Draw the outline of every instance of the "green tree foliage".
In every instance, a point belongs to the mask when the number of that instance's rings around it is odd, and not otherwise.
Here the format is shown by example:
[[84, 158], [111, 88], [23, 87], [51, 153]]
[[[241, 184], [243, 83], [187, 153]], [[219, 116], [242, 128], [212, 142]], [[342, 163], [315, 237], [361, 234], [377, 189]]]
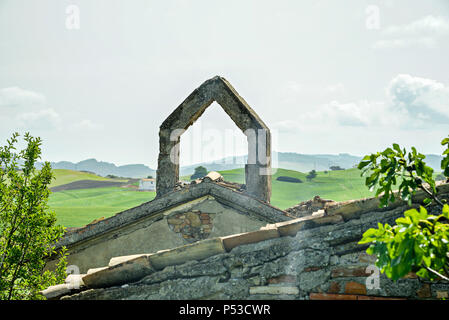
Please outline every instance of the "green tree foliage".
[[442, 140], [441, 145], [445, 146], [446, 149], [443, 152], [443, 156], [445, 156], [441, 162], [441, 169], [443, 169], [443, 174], [447, 177], [449, 177], [449, 138], [446, 138]]
[[196, 166], [194, 173], [191, 177], [191, 180], [193, 180], [201, 178], [207, 175], [208, 172], [206, 168], [202, 166], [198, 166], [197, 168]]
[[449, 207], [446, 203], [443, 208], [441, 215], [430, 215], [425, 208], [421, 206], [419, 211], [415, 209], [411, 209], [404, 212], [404, 217], [396, 219], [396, 226], [391, 226], [387, 224], [383, 225], [380, 222], [377, 229], [371, 228], [364, 233], [363, 238], [359, 243], [372, 243], [366, 253], [377, 255], [376, 266], [390, 278], [396, 280], [403, 277], [412, 271], [422, 278], [433, 280], [439, 277], [443, 279], [447, 278], [448, 273], [449, 231], [449, 224], [447, 224], [449, 217]]
[[[64, 231], [63, 227], [55, 225], [56, 217], [54, 213], [50, 212], [47, 203], [50, 192], [48, 187], [53, 177], [50, 165], [47, 161], [39, 171], [35, 169], [35, 164], [41, 153], [41, 138], [34, 138], [27, 133], [24, 138], [27, 144], [26, 148], [15, 154], [18, 133], [15, 133], [5, 146], [0, 148], [0, 299], [40, 299], [39, 291], [64, 280], [66, 273], [65, 248], [56, 252], [53, 245], [60, 239]], [[52, 254], [57, 254], [61, 256], [55, 272], [44, 270], [45, 258]]]
[[312, 179], [314, 179], [317, 175], [316, 171], [315, 170], [311, 170], [306, 177], [306, 178], [308, 181], [312, 181]]
[[[422, 206], [418, 210], [411, 209], [404, 212], [404, 217], [398, 218], [395, 226], [378, 224], [378, 229], [372, 228], [364, 233], [360, 244], [371, 243], [367, 250], [367, 254], [373, 254], [377, 256], [376, 266], [391, 279], [397, 280], [412, 271], [422, 278], [432, 280], [438, 279], [449, 280], [449, 207], [444, 199], [439, 199], [435, 182], [433, 178], [433, 169], [424, 163], [425, 155], [419, 154], [413, 146], [410, 153], [400, 148], [398, 144], [393, 144], [393, 148], [388, 148], [381, 152], [365, 156], [357, 167], [362, 170], [362, 175], [367, 175], [365, 183], [371, 190], [376, 189], [376, 196], [380, 196], [380, 206], [385, 207], [398, 197], [411, 205], [413, 196], [418, 189], [422, 190], [427, 196], [423, 202], [425, 206], [437, 205], [441, 209], [441, 214], [429, 214], [428, 210]], [[443, 153], [444, 157], [441, 163], [441, 168], [445, 177], [449, 177], [449, 138], [445, 138], [441, 143], [446, 149]], [[398, 183], [399, 185], [397, 193], [392, 190]]]

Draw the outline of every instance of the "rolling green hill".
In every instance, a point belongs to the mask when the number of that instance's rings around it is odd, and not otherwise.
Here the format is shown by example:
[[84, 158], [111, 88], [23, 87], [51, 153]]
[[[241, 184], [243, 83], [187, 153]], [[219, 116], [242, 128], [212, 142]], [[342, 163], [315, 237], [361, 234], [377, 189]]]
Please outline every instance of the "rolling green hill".
[[[317, 177], [309, 182], [306, 178], [307, 174], [292, 170], [282, 169], [277, 169], [272, 178], [272, 191], [271, 204], [282, 209], [293, 206], [303, 201], [309, 200], [318, 195], [323, 198], [340, 201], [374, 196], [366, 187], [358, 169], [352, 169], [337, 171], [317, 172]], [[51, 194], [49, 205], [56, 213], [59, 223], [67, 227], [79, 227], [87, 224], [96, 219], [103, 217], [107, 218], [121, 211], [134, 207], [151, 200], [155, 197], [155, 192], [139, 192], [132, 188], [114, 187], [102, 187], [98, 188], [59, 191]], [[55, 169], [56, 180], [51, 186], [57, 186], [80, 180], [111, 181], [125, 181], [127, 180], [108, 179], [87, 173], [68, 170]], [[220, 171], [226, 181], [245, 183], [244, 168]], [[285, 182], [276, 180], [280, 175], [300, 179], [302, 183]], [[188, 180], [188, 177], [183, 177], [183, 180]]]
[[[361, 171], [355, 168], [335, 171], [327, 171], [327, 173], [318, 170], [317, 177], [310, 182], [305, 178], [307, 174], [293, 170], [283, 169], [277, 169], [272, 178], [272, 189], [271, 204], [281, 209], [285, 209], [295, 205], [303, 201], [309, 200], [318, 195], [323, 198], [340, 201], [370, 197], [374, 196], [374, 192], [370, 192], [364, 183], [365, 178], [360, 176]], [[224, 180], [243, 184], [245, 183], [244, 168], [229, 170], [219, 171], [223, 176]], [[294, 183], [275, 180], [281, 176], [286, 176], [300, 179], [304, 183]], [[188, 181], [190, 177], [185, 175], [181, 180]]]
[[87, 224], [96, 219], [103, 217], [107, 218], [117, 213], [136, 206], [151, 200], [155, 197], [155, 192], [139, 192], [132, 189], [117, 187], [112, 187], [108, 188], [95, 188], [55, 192], [51, 194], [49, 202], [50, 209], [55, 211], [58, 223], [67, 227], [79, 227]]
[[121, 182], [125, 182], [128, 180], [118, 179], [111, 179], [103, 177], [90, 173], [84, 172], [65, 169], [53, 169], [53, 171], [55, 178], [50, 185], [50, 188], [81, 180], [109, 181]]
[[[53, 192], [50, 197], [49, 202], [50, 209], [55, 211], [59, 223], [67, 227], [77, 227], [85, 225], [98, 218], [111, 216], [121, 211], [137, 206], [154, 198], [155, 192], [138, 192], [134, 189], [118, 187], [96, 187], [90, 188], [74, 190], [68, 190]], [[103, 177], [90, 173], [64, 169], [54, 169], [53, 171], [55, 178], [50, 185], [51, 188], [57, 187], [76, 182], [86, 181], [86, 180], [98, 182], [127, 182], [127, 179], [112, 179]]]
[[[51, 162], [52, 169], [66, 169], [76, 171], [87, 171], [92, 172], [101, 176], [113, 175], [122, 177], [139, 178], [147, 177], [149, 175], [155, 175], [155, 170], [150, 168], [145, 165], [141, 164], [134, 164], [118, 166], [112, 163], [102, 161], [98, 161], [95, 159], [88, 159], [75, 163], [69, 161]], [[39, 169], [42, 167], [43, 163], [37, 163], [36, 167]]]
[[[351, 169], [336, 171], [329, 171], [325, 174], [324, 171], [317, 172], [317, 177], [310, 182], [305, 178], [307, 174], [292, 170], [282, 169], [277, 169], [272, 178], [272, 191], [271, 204], [282, 209], [286, 209], [303, 201], [309, 200], [318, 195], [323, 198], [338, 201], [348, 200], [374, 196], [374, 193], [369, 191], [364, 184], [364, 177], [360, 177], [360, 170], [356, 169]], [[244, 183], [244, 169], [233, 169], [235, 170], [220, 171], [225, 180], [233, 182]], [[286, 176], [300, 179], [304, 183], [296, 183], [286, 182], [275, 180], [280, 176]]]

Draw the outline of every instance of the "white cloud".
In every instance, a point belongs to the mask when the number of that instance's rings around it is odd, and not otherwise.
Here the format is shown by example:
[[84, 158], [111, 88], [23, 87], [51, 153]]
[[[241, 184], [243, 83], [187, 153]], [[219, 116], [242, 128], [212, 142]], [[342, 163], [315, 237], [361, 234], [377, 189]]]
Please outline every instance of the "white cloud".
[[49, 108], [33, 112], [28, 112], [20, 114], [16, 117], [17, 121], [18, 121], [18, 125], [26, 130], [36, 129], [43, 130], [49, 130], [56, 129], [60, 128], [61, 123], [61, 119], [59, 115], [54, 109]]
[[[413, 76], [406, 74], [399, 74], [388, 83], [385, 101], [370, 101], [366, 100], [342, 103], [338, 101], [332, 101], [326, 104], [315, 107], [314, 109], [299, 116], [298, 121], [302, 127], [307, 126], [351, 127], [385, 127], [392, 126], [404, 129], [425, 129], [430, 130], [439, 125], [449, 123], [449, 86], [435, 80]], [[283, 126], [288, 126], [288, 120]]]
[[416, 37], [417, 35], [422, 36], [440, 36], [444, 35], [449, 34], [449, 21], [442, 17], [435, 17], [430, 15], [420, 19], [404, 25], [394, 26], [387, 27], [382, 33], [387, 36], [398, 37]]
[[380, 48], [402, 48], [416, 46], [422, 46], [430, 48], [437, 47], [442, 37], [449, 35], [449, 20], [443, 17], [437, 17], [430, 15], [407, 24], [390, 26], [384, 29], [381, 34], [384, 38], [377, 41], [373, 44], [373, 48], [379, 49]]
[[433, 130], [441, 130], [441, 126], [449, 122], [449, 86], [434, 80], [403, 74], [398, 74], [387, 84], [385, 100], [381, 101], [360, 100], [354, 101], [345, 101], [333, 100], [328, 103], [313, 106], [304, 112], [299, 113], [295, 116], [274, 123], [271, 127], [281, 133], [292, 134], [310, 132], [326, 132], [331, 133], [344, 128], [348, 129], [363, 128], [389, 131], [393, 128], [406, 131], [418, 129]]
[[89, 119], [75, 120], [67, 121], [63, 127], [63, 121], [61, 116], [55, 109], [48, 105], [45, 95], [37, 92], [16, 87], [7, 87], [0, 90], [0, 111], [2, 127], [3, 131], [7, 132], [18, 130], [22, 131], [35, 130], [42, 130], [46, 131], [57, 130], [69, 130], [73, 132], [102, 130], [104, 126]]
[[397, 125], [401, 120], [400, 111], [392, 113], [387, 104], [382, 101], [368, 101], [364, 100], [360, 101], [343, 103], [335, 100], [328, 103], [319, 105], [309, 109], [309, 111], [301, 113], [292, 119], [288, 119], [276, 122], [271, 127], [273, 131], [275, 130], [281, 134], [289, 135], [301, 133], [306, 135], [312, 132], [330, 135], [338, 134], [342, 129], [351, 130], [364, 130], [368, 127], [381, 127], [389, 125]]
[[19, 107], [42, 106], [47, 102], [45, 96], [39, 93], [27, 90], [22, 89], [18, 87], [9, 87], [7, 88], [0, 89], [0, 107], [4, 108], [6, 107], [10, 108]]
[[26, 131], [31, 130], [48, 130], [59, 129], [61, 126], [61, 117], [55, 110], [47, 105], [47, 99], [43, 94], [29, 90], [23, 89], [19, 87], [9, 87], [0, 89], [0, 109], [3, 117], [2, 122], [6, 122], [4, 126], [10, 130], [16, 130], [18, 129]]
[[336, 120], [338, 124], [345, 126], [364, 126], [368, 125], [370, 121], [368, 109], [371, 105], [367, 103], [360, 103], [358, 104], [354, 103], [350, 103], [342, 104], [337, 101], [333, 101], [325, 107], [326, 112]]
[[449, 121], [449, 86], [434, 80], [418, 77], [414, 77], [407, 74], [400, 74], [391, 80], [387, 89], [387, 93], [391, 100], [393, 107], [398, 110], [405, 112], [413, 119], [428, 120], [438, 123]]
[[338, 127], [340, 126], [349, 127], [362, 127], [374, 125], [386, 125], [391, 123], [391, 120], [383, 115], [387, 110], [387, 105], [383, 102], [362, 100], [362, 101], [342, 103], [335, 100], [329, 103], [318, 106], [313, 110], [300, 115], [299, 118], [299, 122], [304, 126]]

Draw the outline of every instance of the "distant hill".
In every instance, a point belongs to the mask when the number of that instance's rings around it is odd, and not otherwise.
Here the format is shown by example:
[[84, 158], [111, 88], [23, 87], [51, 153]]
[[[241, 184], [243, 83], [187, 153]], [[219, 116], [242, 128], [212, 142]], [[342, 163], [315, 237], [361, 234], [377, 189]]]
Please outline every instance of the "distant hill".
[[63, 185], [79, 181], [87, 180], [89, 181], [112, 182], [119, 182], [124, 183], [128, 181], [128, 179], [112, 179], [99, 176], [93, 173], [84, 172], [67, 169], [59, 169], [53, 168], [53, 172], [55, 179], [51, 181], [50, 187], [53, 188]]
[[[307, 172], [311, 170], [321, 171], [328, 170], [332, 166], [340, 166], [341, 168], [348, 169], [352, 168], [358, 164], [362, 158], [361, 156], [356, 156], [345, 153], [337, 154], [339, 155], [327, 154], [302, 154], [286, 152], [273, 152], [272, 167], [293, 170], [301, 172]], [[245, 156], [223, 158], [212, 162], [206, 162], [188, 166], [184, 166], [180, 168], [180, 176], [186, 176], [194, 173], [194, 168], [200, 165], [206, 167], [208, 171], [214, 171], [231, 170], [240, 168], [244, 168], [247, 158], [246, 154]], [[425, 162], [437, 172], [441, 172], [440, 165], [442, 157], [437, 155], [426, 155]]]
[[312, 154], [312, 155], [292, 153], [286, 153], [280, 152], [277, 153], [278, 159], [278, 165], [276, 167], [304, 172], [307, 172], [311, 170], [321, 171], [328, 170], [332, 166], [339, 166], [343, 168], [348, 169], [353, 167], [359, 163], [362, 157], [350, 155], [345, 153], [337, 154], [339, 155], [325, 154]]
[[[363, 158], [347, 154], [340, 154], [336, 155], [328, 154], [304, 154], [281, 152], [273, 152], [272, 167], [288, 169], [303, 172], [307, 172], [311, 170], [323, 171], [328, 170], [330, 166], [339, 166], [346, 169], [351, 168], [359, 162]], [[243, 168], [246, 162], [247, 156], [239, 156], [241, 157], [230, 158], [230, 157], [221, 159], [216, 161], [187, 166], [181, 168], [181, 175], [187, 175], [193, 173], [196, 166], [201, 165], [206, 167], [210, 171], [233, 170], [231, 169]]]
[[[273, 152], [273, 158], [272, 165], [273, 167], [305, 172], [312, 170], [320, 171], [329, 170], [329, 166], [339, 166], [345, 169], [353, 168], [363, 157], [342, 153], [337, 155], [329, 154], [302, 154], [286, 152]], [[114, 175], [119, 177], [138, 178], [144, 178], [151, 175], [155, 178], [156, 170], [142, 164], [134, 164], [118, 166], [112, 163], [105, 162], [94, 159], [87, 159], [77, 163], [73, 163], [68, 161], [52, 162], [51, 164], [53, 169], [65, 169], [79, 171], [89, 171], [101, 176]], [[240, 168], [244, 168], [247, 159], [247, 155], [235, 157], [228, 157], [211, 162], [198, 163], [193, 165], [183, 166], [180, 169], [180, 176], [187, 176], [193, 174], [196, 167], [200, 165], [206, 167], [208, 171], [216, 171], [231, 170]], [[426, 163], [432, 167], [437, 172], [441, 172], [440, 163], [443, 157], [436, 155], [426, 155]]]
[[91, 172], [104, 177], [108, 175], [112, 175], [120, 177], [133, 178], [143, 178], [149, 176], [155, 176], [156, 171], [142, 164], [133, 164], [129, 165], [117, 166], [115, 164], [101, 161], [97, 161], [96, 159], [88, 159], [76, 163], [68, 162], [70, 161], [51, 162], [52, 169], [62, 169], [78, 171], [86, 171]]

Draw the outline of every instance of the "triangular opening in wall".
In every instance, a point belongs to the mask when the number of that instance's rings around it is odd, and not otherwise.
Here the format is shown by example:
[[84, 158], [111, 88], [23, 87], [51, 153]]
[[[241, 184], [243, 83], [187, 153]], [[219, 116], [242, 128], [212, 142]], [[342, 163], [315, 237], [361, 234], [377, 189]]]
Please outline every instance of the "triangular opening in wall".
[[[248, 145], [247, 138], [217, 102], [213, 102], [204, 112], [199, 119], [182, 134], [180, 141], [180, 180], [186, 180], [187, 176], [192, 175], [197, 164], [214, 162], [205, 168], [209, 171], [214, 171], [238, 168], [244, 168], [247, 159]], [[245, 175], [244, 170], [241, 170], [242, 174], [240, 175], [236, 172], [235, 182], [245, 183]]]

